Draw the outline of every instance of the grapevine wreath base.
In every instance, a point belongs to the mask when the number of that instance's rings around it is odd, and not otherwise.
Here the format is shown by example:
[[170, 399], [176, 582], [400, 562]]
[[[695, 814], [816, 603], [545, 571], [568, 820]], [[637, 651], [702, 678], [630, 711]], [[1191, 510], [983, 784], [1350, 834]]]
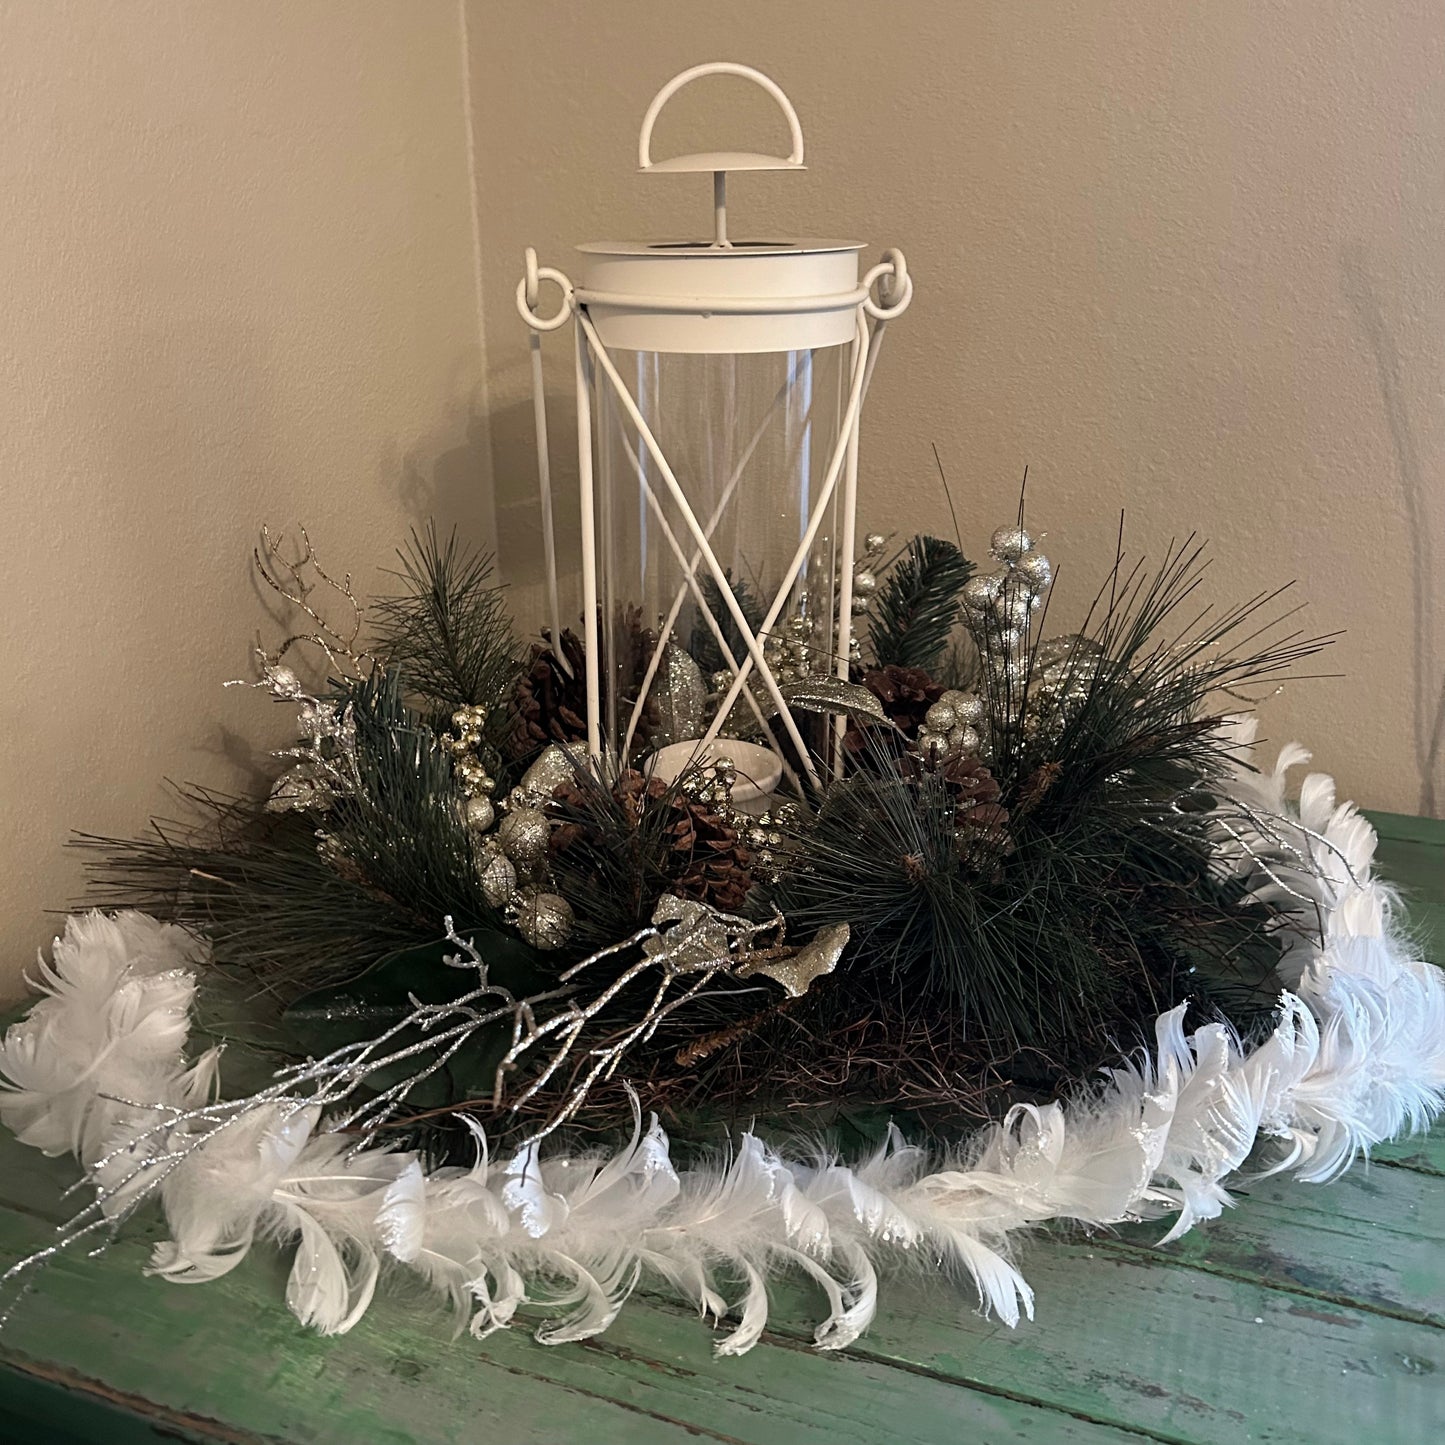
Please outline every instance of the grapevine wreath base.
[[[1445, 985], [1392, 925], [1392, 892], [1370, 876], [1375, 833], [1321, 773], [1305, 777], [1297, 809], [1284, 803], [1285, 772], [1308, 757], [1292, 745], [1268, 776], [1237, 767], [1227, 787], [1234, 805], [1215, 833], [1216, 866], [1303, 923], [1281, 955], [1279, 1008], [1273, 1032], [1250, 1050], [1221, 1022], [1187, 1032], [1183, 1004], [1156, 1019], [1156, 1050], [1119, 1063], [1093, 1093], [1043, 1107], [1024, 1104], [942, 1157], [908, 1145], [895, 1129], [875, 1154], [851, 1163], [823, 1154], [791, 1158], [747, 1132], [711, 1161], [679, 1170], [656, 1118], [616, 1152], [564, 1156], [532, 1141], [510, 1158], [492, 1159], [477, 1127], [475, 1164], [426, 1170], [417, 1154], [358, 1144], [302, 1090], [278, 1085], [246, 1100], [217, 1103], [218, 1051], [187, 1059], [189, 1019], [206, 947], [189, 932], [136, 911], [71, 917], [37, 983], [45, 996], [0, 1045], [0, 1115], [21, 1140], [51, 1155], [77, 1154], [97, 1195], [48, 1251], [11, 1269], [12, 1278], [77, 1239], [107, 1232], [149, 1197], [160, 1198], [173, 1237], [156, 1248], [150, 1270], [175, 1283], [202, 1283], [236, 1269], [257, 1237], [296, 1248], [286, 1301], [299, 1320], [327, 1334], [348, 1331], [368, 1308], [384, 1262], [422, 1275], [477, 1337], [509, 1324], [524, 1302], [553, 1306], [536, 1338], [555, 1345], [604, 1331], [641, 1281], [668, 1286], [729, 1329], [716, 1346], [722, 1355], [746, 1352], [766, 1327], [769, 1279], [799, 1270], [818, 1285], [828, 1309], [814, 1336], [820, 1349], [841, 1349], [859, 1336], [876, 1313], [881, 1267], [971, 1276], [983, 1306], [1011, 1326], [1033, 1310], [1033, 1292], [1009, 1254], [1024, 1229], [1059, 1220], [1095, 1227], [1172, 1215], [1166, 1241], [1222, 1212], [1231, 1180], [1290, 1170], [1310, 1183], [1331, 1180], [1374, 1143], [1430, 1123], [1445, 1092]], [[1247, 748], [1253, 724], [1237, 722], [1236, 742]], [[1240, 815], [1270, 821], [1242, 830]]]

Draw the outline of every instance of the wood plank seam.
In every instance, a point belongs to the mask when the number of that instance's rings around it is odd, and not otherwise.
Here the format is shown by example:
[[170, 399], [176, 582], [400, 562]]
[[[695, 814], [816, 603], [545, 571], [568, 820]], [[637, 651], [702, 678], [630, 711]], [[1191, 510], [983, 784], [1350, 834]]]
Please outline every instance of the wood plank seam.
[[1383, 1167], [1391, 1169], [1405, 1170], [1429, 1177], [1438, 1178], [1445, 1178], [1445, 1170], [1438, 1169], [1426, 1161], [1407, 1159], [1373, 1158], [1369, 1161], [1370, 1167]]
[[[1162, 1265], [1170, 1268], [1203, 1273], [1269, 1290], [1275, 1293], [1308, 1298], [1343, 1308], [1372, 1314], [1438, 1330], [1445, 1330], [1445, 1320], [1401, 1307], [1393, 1307], [1296, 1283], [1286, 1284], [1230, 1266], [1215, 1264], [1206, 1260], [1182, 1260], [1149, 1246], [1132, 1244], [1124, 1241], [1099, 1239], [1086, 1246], [1117, 1257]], [[1082, 1243], [1062, 1240], [1071, 1248], [1083, 1247]]]
[[[1139, 1425], [1061, 1405], [1057, 1402], [905, 1360], [868, 1348], [865, 1337], [834, 1357], [840, 1360], [857, 1360], [943, 1384], [949, 1387], [1010, 1401], [1163, 1445], [1198, 1445], [1191, 1438], [1160, 1433]], [[760, 1338], [760, 1343], [817, 1358], [812, 1332], [771, 1322]], [[659, 1311], [695, 1319], [694, 1312], [683, 1309], [667, 1297], [647, 1294], [647, 1302]], [[623, 1349], [601, 1337], [584, 1342], [584, 1347], [624, 1357]]]
[[115, 1410], [125, 1411], [148, 1425], [180, 1433], [183, 1439], [203, 1438], [221, 1445], [288, 1445], [280, 1436], [255, 1434], [228, 1426], [212, 1417], [173, 1410], [127, 1391], [119, 1390], [78, 1372], [51, 1365], [7, 1349], [0, 1357], [0, 1369], [55, 1385], [97, 1401]]

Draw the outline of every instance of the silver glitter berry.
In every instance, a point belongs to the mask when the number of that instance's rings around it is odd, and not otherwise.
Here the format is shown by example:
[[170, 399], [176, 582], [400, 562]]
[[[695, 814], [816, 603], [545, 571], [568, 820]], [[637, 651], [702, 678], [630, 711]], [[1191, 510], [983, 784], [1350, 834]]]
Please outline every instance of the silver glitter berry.
[[561, 895], [545, 892], [527, 894], [517, 905], [517, 928], [528, 945], [543, 951], [550, 951], [562, 947], [570, 938], [574, 920], [573, 909]]
[[969, 725], [963, 725], [954, 729], [949, 736], [949, 747], [965, 755], [978, 754], [982, 740], [977, 728]]
[[490, 906], [499, 909], [506, 905], [515, 893], [517, 885], [516, 869], [509, 859], [499, 854], [482, 859], [479, 869], [479, 883], [484, 897]]
[[864, 553], [870, 556], [878, 556], [885, 550], [887, 543], [885, 534], [871, 533], [864, 538]]
[[947, 733], [954, 727], [957, 720], [953, 707], [942, 698], [927, 709], [924, 719], [925, 726], [933, 733]]
[[1000, 527], [993, 532], [990, 544], [990, 552], [996, 559], [1006, 562], [1015, 562], [1025, 554], [1033, 549], [1034, 543], [1032, 536], [1023, 528], [1017, 525]]
[[495, 808], [489, 799], [478, 795], [464, 800], [464, 821], [467, 828], [475, 832], [483, 833], [491, 828], [495, 819]]
[[940, 701], [948, 704], [952, 710], [956, 724], [976, 726], [984, 720], [986, 710], [984, 702], [976, 693], [958, 690], [948, 690], [941, 696]]
[[1048, 558], [1042, 553], [1030, 550], [1024, 553], [1014, 562], [1014, 572], [1035, 592], [1042, 592], [1050, 586], [1052, 578], [1052, 569]]
[[876, 592], [878, 585], [878, 578], [871, 570], [864, 568], [857, 571], [854, 576], [853, 583], [853, 589], [856, 594], [867, 597]]
[[498, 836], [507, 855], [515, 863], [525, 868], [533, 867], [545, 858], [548, 848], [550, 829], [545, 815], [536, 808], [524, 806], [515, 808], [504, 817], [498, 829]]
[[995, 599], [992, 610], [993, 615], [1006, 630], [1022, 631], [1029, 626], [1032, 612], [1037, 604], [1037, 597], [1020, 587], [1008, 587]]
[[967, 613], [976, 618], [984, 617], [1003, 588], [1002, 579], [994, 575], [977, 575], [969, 579], [962, 590], [962, 602]]
[[920, 734], [919, 744], [920, 750], [925, 761], [931, 764], [936, 764], [942, 761], [949, 751], [949, 745], [947, 736], [925, 732]]

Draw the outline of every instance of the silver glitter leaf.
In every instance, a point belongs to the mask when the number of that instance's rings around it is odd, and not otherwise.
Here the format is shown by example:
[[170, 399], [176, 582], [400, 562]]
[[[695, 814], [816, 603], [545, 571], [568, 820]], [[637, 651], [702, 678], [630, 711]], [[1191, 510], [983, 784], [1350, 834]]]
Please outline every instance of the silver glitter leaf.
[[707, 698], [707, 687], [698, 664], [689, 653], [675, 644], [667, 643], [662, 669], [654, 685], [653, 699], [659, 715], [652, 739], [658, 746], [699, 737], [703, 729]]
[[723, 966], [729, 959], [730, 939], [726, 920], [706, 904], [665, 893], [655, 907], [652, 919], [654, 925], [667, 930], [642, 941], [643, 954], [661, 960], [670, 973], [687, 973], [698, 969]]
[[571, 752], [561, 744], [553, 743], [548, 745], [527, 770], [521, 781], [521, 789], [530, 799], [539, 804], [551, 799], [557, 788], [574, 780], [580, 767]]
[[790, 709], [813, 712], [851, 714], [889, 725], [891, 721], [878, 698], [866, 687], [832, 676], [818, 675], [783, 684], [778, 690]]
[[297, 764], [279, 777], [274, 784], [264, 810], [274, 813], [293, 811], [325, 810], [335, 801], [335, 792], [324, 772], [312, 763], [304, 761]]
[[780, 983], [791, 997], [800, 997], [806, 993], [814, 980], [834, 970], [850, 938], [850, 925], [845, 922], [821, 929], [810, 942], [800, 947], [787, 957], [743, 964], [737, 971], [739, 978], [760, 974]]

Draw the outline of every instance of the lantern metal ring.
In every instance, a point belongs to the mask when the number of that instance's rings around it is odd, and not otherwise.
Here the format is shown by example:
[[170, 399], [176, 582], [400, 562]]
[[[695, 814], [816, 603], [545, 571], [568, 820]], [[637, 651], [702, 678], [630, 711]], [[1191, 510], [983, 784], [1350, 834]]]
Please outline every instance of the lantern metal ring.
[[[571, 280], [563, 272], [551, 267], [538, 267], [536, 250], [528, 246], [524, 254], [525, 273], [516, 290], [516, 305], [521, 318], [536, 332], [550, 332], [559, 329], [571, 318], [574, 307], [574, 290]], [[553, 282], [561, 288], [562, 296], [557, 312], [551, 317], [540, 316], [538, 310], [540, 283], [544, 280]]]
[[[893, 319], [906, 310], [912, 299], [913, 286], [903, 253], [894, 247], [884, 252], [883, 260], [867, 272], [862, 283], [863, 296], [862, 305], [869, 315], [881, 322]], [[872, 287], [879, 282], [879, 301], [872, 300]]]

